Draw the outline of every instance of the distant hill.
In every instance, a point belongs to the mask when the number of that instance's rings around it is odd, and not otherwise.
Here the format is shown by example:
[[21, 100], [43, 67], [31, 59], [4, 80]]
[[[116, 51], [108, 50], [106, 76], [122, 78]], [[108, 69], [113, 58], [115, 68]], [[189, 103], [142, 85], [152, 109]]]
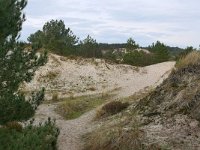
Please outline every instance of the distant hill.
[[[126, 43], [114, 43], [110, 44], [106, 43], [99, 43], [99, 49], [104, 50], [108, 50], [108, 51], [110, 50], [124, 48], [126, 47]], [[167, 47], [169, 51], [171, 56], [176, 56], [180, 54], [180, 53], [184, 51], [184, 49], [182, 48], [177, 47], [173, 47], [167, 46]], [[148, 47], [140, 47], [143, 49], [148, 49]]]

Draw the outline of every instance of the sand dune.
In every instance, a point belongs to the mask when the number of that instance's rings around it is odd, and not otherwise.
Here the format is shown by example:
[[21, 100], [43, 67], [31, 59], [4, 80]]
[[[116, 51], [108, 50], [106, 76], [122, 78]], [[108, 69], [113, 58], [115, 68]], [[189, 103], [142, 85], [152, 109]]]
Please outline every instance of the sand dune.
[[59, 97], [79, 96], [100, 93], [105, 93], [109, 91], [118, 90], [118, 95], [123, 97], [131, 95], [139, 90], [149, 86], [154, 86], [160, 83], [168, 74], [173, 67], [175, 63], [173, 62], [166, 62], [141, 68], [128, 65], [118, 64], [114, 64], [106, 63], [105, 60], [95, 59], [84, 59], [80, 58], [76, 59], [69, 59], [62, 57], [56, 55], [50, 54], [48, 63], [37, 71], [35, 76], [32, 82], [23, 86], [23, 90], [32, 91], [40, 89], [42, 87], [46, 87], [46, 99], [51, 99], [53, 93], [58, 93]]
[[[68, 59], [55, 55], [50, 55], [48, 63], [37, 71], [36, 75], [33, 81], [22, 88], [27, 88], [29, 91], [37, 89], [43, 86], [47, 89], [46, 99], [50, 99], [53, 92], [57, 92], [60, 97], [66, 97], [71, 95], [75, 96], [109, 92], [110, 95], [111, 91], [117, 95], [112, 99], [127, 97], [135, 93], [148, 87], [155, 86], [159, 84], [169, 75], [170, 71], [174, 66], [175, 62], [167, 62], [149, 66], [143, 68], [139, 68], [127, 65], [108, 64], [104, 60], [92, 59], [84, 59], [72, 60]], [[40, 122], [45, 120], [49, 117], [56, 119], [56, 124], [60, 130], [60, 134], [58, 138], [58, 150], [78, 150], [83, 147], [83, 143], [81, 137], [91, 129], [92, 125], [92, 120], [95, 115], [95, 109], [82, 115], [82, 116], [76, 119], [72, 120], [66, 120], [57, 114], [54, 110], [57, 104], [56, 103], [52, 104], [44, 104], [40, 105], [36, 113], [35, 117], [36, 122]]]

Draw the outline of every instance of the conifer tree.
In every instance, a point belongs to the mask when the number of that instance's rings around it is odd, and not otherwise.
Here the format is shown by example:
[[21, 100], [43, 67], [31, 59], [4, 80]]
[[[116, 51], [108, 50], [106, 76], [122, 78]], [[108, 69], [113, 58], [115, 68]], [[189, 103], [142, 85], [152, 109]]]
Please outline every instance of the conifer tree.
[[18, 40], [22, 28], [22, 24], [25, 20], [25, 16], [23, 10], [27, 4], [27, 0], [1, 0], [0, 3], [0, 125], [10, 121], [20, 121], [28, 119], [33, 115], [36, 108], [39, 104], [43, 98], [44, 94], [44, 89], [40, 92], [35, 94], [29, 101], [25, 100], [25, 96], [18, 91], [20, 84], [24, 82], [29, 82], [32, 78], [37, 68], [45, 63], [47, 59], [46, 54], [36, 55], [36, 47], [28, 49], [23, 48]]

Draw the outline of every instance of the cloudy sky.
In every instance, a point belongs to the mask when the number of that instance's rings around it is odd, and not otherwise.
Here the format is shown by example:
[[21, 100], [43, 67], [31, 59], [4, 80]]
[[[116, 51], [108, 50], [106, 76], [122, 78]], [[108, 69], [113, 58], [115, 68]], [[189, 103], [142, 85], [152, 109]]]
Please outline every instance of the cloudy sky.
[[83, 39], [89, 34], [99, 42], [105, 42], [109, 43], [124, 42], [130, 37], [133, 37], [141, 46], [146, 46], [157, 40], [159, 40], [167, 44], [167, 45], [184, 47], [190, 45], [198, 47], [200, 43], [200, 0], [28, 0], [28, 4], [25, 10], [27, 20], [24, 24], [23, 27], [21, 39], [26, 40], [29, 35], [42, 28], [45, 22], [49, 21], [52, 19], [60, 19], [64, 20], [66, 27], [70, 27], [74, 34]]

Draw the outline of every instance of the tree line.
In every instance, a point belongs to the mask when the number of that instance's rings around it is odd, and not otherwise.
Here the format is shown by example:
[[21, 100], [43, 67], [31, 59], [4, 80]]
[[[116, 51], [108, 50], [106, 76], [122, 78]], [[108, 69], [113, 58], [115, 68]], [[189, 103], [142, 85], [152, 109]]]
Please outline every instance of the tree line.
[[[159, 41], [153, 43], [145, 48], [151, 53], [147, 53], [143, 51], [137, 51], [136, 49], [140, 48], [140, 45], [135, 42], [133, 38], [129, 38], [126, 43], [117, 44], [99, 43], [89, 35], [85, 39], [81, 40], [74, 34], [70, 28], [66, 28], [63, 20], [52, 20], [45, 23], [42, 29], [32, 34], [28, 38], [28, 42], [35, 46], [35, 47], [47, 49], [53, 53], [66, 56], [72, 55], [84, 57], [89, 58], [93, 57], [98, 58], [103, 58], [111, 60], [120, 63], [124, 63], [132, 65], [140, 66], [144, 66], [162, 62], [167, 61], [172, 59], [176, 59], [179, 54], [185, 50], [175, 47], [170, 47]], [[114, 49], [126, 48], [126, 53], [114, 53]]]
[[51, 20], [44, 25], [42, 30], [39, 30], [33, 34], [31, 34], [28, 38], [28, 40], [32, 45], [36, 45], [40, 48], [44, 48], [49, 50], [54, 53], [61, 55], [67, 56], [72, 55], [79, 55], [85, 57], [98, 57], [96, 58], [102, 57], [100, 50], [98, 46], [99, 46], [95, 39], [88, 35], [84, 40], [80, 41], [78, 37], [72, 32], [70, 28], [66, 28], [63, 20]]

